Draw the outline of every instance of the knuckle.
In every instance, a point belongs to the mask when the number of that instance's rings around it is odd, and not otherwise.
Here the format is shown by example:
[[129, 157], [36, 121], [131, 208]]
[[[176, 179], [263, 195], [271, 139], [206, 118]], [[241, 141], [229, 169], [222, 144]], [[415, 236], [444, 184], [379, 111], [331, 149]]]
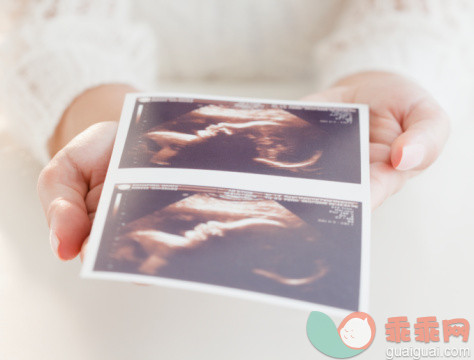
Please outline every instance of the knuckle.
[[51, 160], [49, 164], [41, 171], [38, 180], [38, 189], [41, 190], [48, 187], [49, 185], [53, 183], [59, 178], [60, 174], [61, 173], [60, 168], [56, 161], [52, 160]]

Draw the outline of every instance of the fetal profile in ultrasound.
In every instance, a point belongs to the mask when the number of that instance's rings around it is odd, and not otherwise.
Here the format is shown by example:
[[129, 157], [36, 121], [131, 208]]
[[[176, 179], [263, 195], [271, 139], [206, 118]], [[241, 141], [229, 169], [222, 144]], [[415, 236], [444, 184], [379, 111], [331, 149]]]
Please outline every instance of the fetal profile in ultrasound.
[[[318, 205], [292, 204], [294, 210], [278, 201], [265, 199], [238, 199], [214, 192], [191, 191], [130, 190], [116, 196], [106, 226], [106, 232], [102, 241], [105, 245], [100, 249], [96, 269], [185, 280], [242, 289], [351, 309], [356, 309], [358, 300], [360, 237], [345, 226], [325, 225], [318, 226], [316, 215], [298, 216], [298, 212]], [[349, 256], [351, 260], [344, 259], [348, 256], [337, 250], [342, 240], [344, 248], [354, 247]], [[350, 296], [339, 296], [334, 284], [345, 286], [344, 291], [349, 291]], [[121, 209], [126, 203], [126, 213]], [[338, 238], [330, 239], [329, 234]]]
[[127, 142], [120, 167], [164, 167], [242, 172], [316, 179], [336, 180], [350, 182], [360, 182], [358, 131], [354, 124], [347, 125], [320, 126], [321, 117], [330, 116], [327, 112], [309, 111], [301, 110], [298, 115], [286, 110], [256, 104], [253, 108], [241, 107], [238, 103], [222, 104], [147, 103], [142, 105], [141, 112], [132, 123], [131, 133]]

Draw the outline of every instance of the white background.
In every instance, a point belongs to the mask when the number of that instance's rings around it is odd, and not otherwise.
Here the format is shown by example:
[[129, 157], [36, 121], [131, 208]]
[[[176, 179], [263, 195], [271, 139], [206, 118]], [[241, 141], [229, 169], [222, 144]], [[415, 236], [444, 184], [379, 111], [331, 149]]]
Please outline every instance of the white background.
[[[41, 167], [4, 131], [0, 131], [0, 313], [0, 360], [33, 359], [103, 360], [108, 359], [315, 359], [324, 358], [309, 343], [304, 330], [308, 312], [230, 298], [161, 288], [79, 278], [80, 261], [63, 263], [54, 258], [49, 247], [48, 231], [36, 193], [36, 179]], [[440, 159], [431, 169], [409, 182], [401, 192], [389, 200], [372, 215], [370, 315], [376, 320], [377, 332], [373, 345], [356, 359], [382, 359], [389, 344], [384, 340], [386, 317], [407, 315], [412, 324], [421, 316], [437, 316], [439, 321], [459, 317], [467, 318], [474, 327], [474, 192], [473, 109], [462, 103], [453, 115], [453, 131], [448, 146]], [[266, 98], [297, 99], [311, 92], [310, 84], [182, 84], [165, 84], [158, 90]], [[462, 345], [455, 339], [449, 346], [474, 346], [474, 329], [470, 341]], [[413, 341], [404, 346], [418, 347], [422, 345]]]

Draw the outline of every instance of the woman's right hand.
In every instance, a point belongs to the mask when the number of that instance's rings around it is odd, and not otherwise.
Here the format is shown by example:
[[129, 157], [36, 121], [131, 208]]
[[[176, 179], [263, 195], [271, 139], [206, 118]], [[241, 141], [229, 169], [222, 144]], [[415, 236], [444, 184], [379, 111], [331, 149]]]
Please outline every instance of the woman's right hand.
[[137, 90], [125, 85], [105, 85], [94, 89], [89, 90], [77, 98], [66, 111], [54, 135], [50, 140], [50, 152], [54, 156], [47, 166], [41, 172], [38, 182], [38, 192], [50, 230], [50, 240], [53, 251], [61, 260], [69, 260], [75, 258], [81, 251], [82, 247], [90, 232], [105, 178], [112, 151], [123, 101], [125, 94]]
[[52, 249], [61, 260], [71, 260], [80, 253], [83, 243], [89, 234], [102, 189], [111, 155], [117, 128], [117, 122], [102, 122], [91, 126], [75, 138], [56, 154], [47, 166], [41, 172], [38, 183], [38, 192], [50, 229], [50, 240]]

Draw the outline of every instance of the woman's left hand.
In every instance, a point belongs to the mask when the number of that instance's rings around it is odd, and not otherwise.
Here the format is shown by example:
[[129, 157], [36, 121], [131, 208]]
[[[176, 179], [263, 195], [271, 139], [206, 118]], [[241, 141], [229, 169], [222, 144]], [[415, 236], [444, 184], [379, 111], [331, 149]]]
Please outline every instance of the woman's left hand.
[[327, 90], [307, 96], [303, 100], [308, 101], [358, 103], [368, 104], [370, 108], [370, 154], [371, 196], [372, 208], [375, 208], [390, 196], [402, 188], [407, 179], [421, 172], [433, 163], [441, 153], [449, 134], [449, 120], [447, 115], [444, 111], [428, 92], [412, 81], [399, 75], [381, 72], [367, 72], [357, 74], [344, 78]]

